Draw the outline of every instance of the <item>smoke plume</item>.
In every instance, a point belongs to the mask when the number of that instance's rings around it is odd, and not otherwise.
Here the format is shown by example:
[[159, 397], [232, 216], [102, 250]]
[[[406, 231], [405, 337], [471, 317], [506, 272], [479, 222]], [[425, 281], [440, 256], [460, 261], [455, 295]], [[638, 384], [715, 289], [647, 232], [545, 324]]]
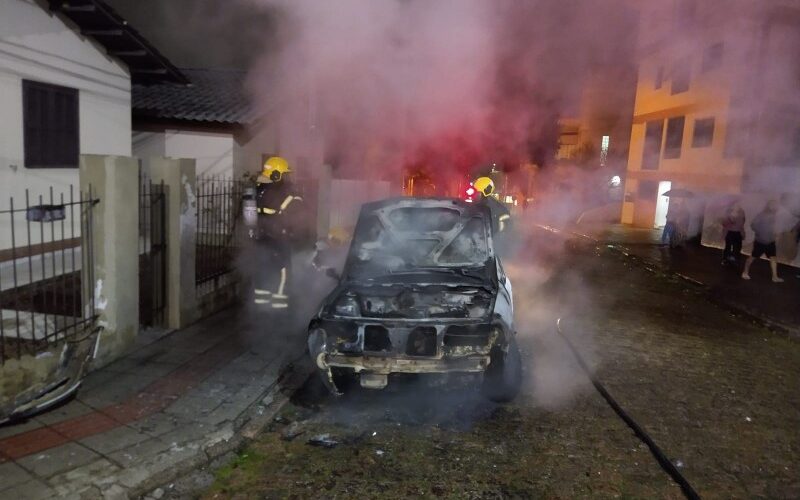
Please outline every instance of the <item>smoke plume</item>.
[[250, 0], [279, 12], [279, 43], [251, 71], [250, 87], [264, 117], [279, 117], [283, 126], [281, 147], [290, 155], [307, 155], [314, 141], [322, 141], [325, 160], [350, 173], [376, 172], [386, 178], [404, 167], [423, 161], [441, 170], [465, 171], [482, 163], [495, 162], [513, 166], [529, 162], [543, 162], [553, 154], [557, 137], [556, 118], [578, 97], [584, 77], [595, 68], [609, 63], [618, 66], [631, 54], [632, 44], [617, 44], [627, 34], [608, 36], [626, 20], [621, 1], [605, 0], [602, 9], [596, 9], [597, 3], [578, 2], [450, 0], [431, 2], [415, 0], [322, 2], [311, 0]]

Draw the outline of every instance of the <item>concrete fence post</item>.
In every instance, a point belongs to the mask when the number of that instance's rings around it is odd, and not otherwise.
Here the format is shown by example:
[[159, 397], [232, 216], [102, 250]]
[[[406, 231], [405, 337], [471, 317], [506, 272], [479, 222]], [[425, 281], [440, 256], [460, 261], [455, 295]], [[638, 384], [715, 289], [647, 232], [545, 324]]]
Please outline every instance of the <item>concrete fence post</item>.
[[166, 203], [167, 285], [167, 323], [170, 328], [182, 328], [198, 319], [198, 313], [195, 278], [197, 209], [196, 188], [196, 165], [194, 159], [151, 158], [148, 163], [153, 182], [163, 182], [167, 196]]
[[94, 283], [84, 283], [84, 298], [94, 297], [95, 312], [98, 316], [98, 326], [101, 327], [94, 366], [103, 366], [123, 353], [135, 342], [139, 325], [139, 272], [138, 237], [139, 221], [138, 198], [138, 160], [129, 157], [98, 155], [80, 155], [80, 181], [81, 189], [87, 197], [91, 185], [92, 196], [100, 201], [92, 208], [92, 236], [94, 267]]

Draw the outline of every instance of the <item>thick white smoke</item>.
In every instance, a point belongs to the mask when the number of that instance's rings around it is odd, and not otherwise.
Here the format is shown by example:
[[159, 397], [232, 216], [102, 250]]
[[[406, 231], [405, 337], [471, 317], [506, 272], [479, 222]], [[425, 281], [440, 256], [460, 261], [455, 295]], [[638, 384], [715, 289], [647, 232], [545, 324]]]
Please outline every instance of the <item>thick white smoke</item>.
[[264, 119], [281, 121], [281, 152], [290, 156], [306, 156], [322, 143], [322, 161], [333, 163], [347, 173], [394, 172], [425, 157], [435, 168], [465, 172], [479, 164], [494, 161], [513, 165], [542, 160], [551, 153], [557, 136], [556, 119], [564, 103], [576, 100], [587, 70], [609, 64], [625, 66], [633, 48], [630, 42], [621, 50], [615, 40], [631, 37], [623, 28], [611, 38], [604, 29], [615, 30], [631, 18], [620, 15], [622, 1], [604, 0], [601, 20], [582, 2], [447, 0], [432, 2], [416, 0], [347, 0], [331, 2], [312, 0], [248, 0], [276, 13], [279, 43], [264, 53], [251, 70], [250, 89]]

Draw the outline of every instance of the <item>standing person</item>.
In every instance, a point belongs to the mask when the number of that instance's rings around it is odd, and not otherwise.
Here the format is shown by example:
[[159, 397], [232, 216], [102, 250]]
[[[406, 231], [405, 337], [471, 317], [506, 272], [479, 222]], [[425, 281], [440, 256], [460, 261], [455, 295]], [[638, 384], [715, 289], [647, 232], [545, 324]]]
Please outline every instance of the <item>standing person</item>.
[[744, 228], [746, 216], [744, 211], [738, 202], [733, 202], [728, 208], [725, 215], [721, 220], [721, 224], [724, 232], [724, 236], [725, 244], [723, 252], [722, 263], [724, 265], [735, 263], [741, 252], [744, 235]]
[[[289, 275], [292, 259], [292, 246], [297, 235], [300, 216], [297, 210], [298, 203], [303, 201], [288, 178], [292, 171], [284, 157], [270, 157], [265, 163], [261, 174], [256, 181], [257, 228], [255, 238], [262, 250], [258, 256], [259, 261], [254, 278], [256, 282], [254, 303], [261, 305], [269, 304], [273, 309], [283, 309], [288, 307], [289, 295]], [[279, 274], [278, 284], [274, 291], [270, 289], [269, 282], [273, 280], [275, 272]]]
[[755, 239], [751, 255], [747, 258], [744, 270], [741, 277], [746, 280], [750, 279], [749, 271], [754, 259], [760, 258], [761, 255], [766, 255], [770, 262], [770, 266], [772, 274], [772, 280], [775, 284], [785, 281], [777, 275], [776, 240], [776, 222], [778, 206], [776, 200], [770, 200], [762, 211], [756, 216], [751, 225], [755, 235]]
[[666, 218], [666, 223], [663, 229], [661, 241], [662, 241], [662, 245], [668, 245], [673, 246], [676, 236], [678, 214], [679, 216], [680, 203], [678, 199], [670, 199], [669, 201]]
[[495, 234], [503, 232], [508, 224], [511, 216], [509, 209], [494, 196], [493, 197], [495, 186], [491, 178], [487, 177], [480, 177], [473, 182], [473, 186], [480, 195], [478, 203], [488, 206], [490, 212], [492, 217], [492, 229]]
[[671, 241], [671, 246], [684, 246], [688, 235], [690, 219], [690, 214], [688, 208], [682, 200], [678, 205], [677, 213], [675, 219], [674, 242]]

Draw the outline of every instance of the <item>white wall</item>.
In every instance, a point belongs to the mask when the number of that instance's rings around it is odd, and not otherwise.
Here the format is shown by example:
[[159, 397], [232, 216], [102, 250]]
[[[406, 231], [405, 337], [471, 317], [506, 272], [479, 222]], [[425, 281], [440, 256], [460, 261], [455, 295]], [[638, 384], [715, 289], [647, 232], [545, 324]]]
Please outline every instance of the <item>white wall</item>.
[[392, 195], [392, 185], [387, 181], [376, 181], [341, 179], [332, 179], [331, 184], [330, 198], [331, 202], [330, 213], [330, 229], [337, 232], [342, 231], [347, 234], [351, 235], [361, 209], [362, 204], [386, 198]]
[[161, 132], [133, 131], [132, 144], [133, 156], [143, 160], [143, 166], [147, 166], [149, 158], [164, 157], [166, 154], [166, 147], [165, 134]]
[[[28, 79], [79, 89], [80, 153], [95, 154], [131, 155], [131, 128], [130, 77], [124, 65], [106, 55], [105, 50], [91, 39], [82, 37], [60, 19], [46, 10], [46, 4], [31, 0], [0, 0], [0, 118], [0, 210], [7, 210], [10, 196], [14, 197], [16, 206], [24, 202], [25, 189], [29, 189], [32, 198], [47, 194], [52, 185], [57, 199], [60, 192], [68, 192], [70, 184], [78, 187], [78, 169], [27, 169], [24, 165], [24, 152], [22, 114], [22, 79]], [[0, 249], [10, 246], [10, 223], [7, 216], [0, 216]]]
[[234, 150], [234, 142], [233, 135], [228, 133], [168, 130], [165, 133], [165, 156], [175, 158], [192, 158], [196, 159], [197, 176], [213, 176], [233, 177]]

